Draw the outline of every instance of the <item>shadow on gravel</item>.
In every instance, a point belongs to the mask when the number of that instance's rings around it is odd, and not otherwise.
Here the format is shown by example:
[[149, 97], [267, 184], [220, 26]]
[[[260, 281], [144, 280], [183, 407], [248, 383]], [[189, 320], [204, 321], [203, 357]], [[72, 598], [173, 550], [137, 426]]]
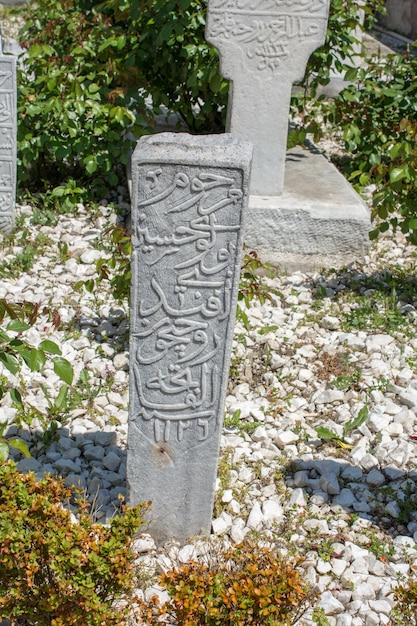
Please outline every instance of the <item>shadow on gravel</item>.
[[316, 299], [327, 297], [337, 300], [342, 296], [350, 295], [374, 299], [374, 306], [389, 298], [389, 304], [401, 313], [406, 313], [414, 310], [417, 303], [417, 269], [413, 273], [398, 267], [392, 270], [386, 269], [368, 274], [355, 269], [332, 270], [328, 275], [321, 276], [309, 285]]
[[75, 333], [81, 332], [83, 336], [87, 336], [91, 341], [99, 344], [106, 343], [117, 352], [122, 351], [128, 347], [129, 333], [129, 325], [127, 313], [121, 308], [111, 308], [107, 315], [95, 315], [91, 316], [80, 314], [74, 317], [66, 326], [68, 332], [75, 331]]
[[51, 435], [48, 431], [41, 432], [31, 440], [25, 439], [30, 449], [31, 457], [27, 459], [11, 449], [11, 454], [18, 462], [18, 469], [23, 472], [32, 471], [40, 476], [44, 473], [55, 474], [62, 477], [67, 487], [74, 487], [84, 493], [90, 505], [90, 513], [95, 521], [106, 522], [120, 509], [121, 501], [126, 501], [126, 459], [127, 455], [126, 446], [118, 444], [118, 435], [116, 431], [91, 431], [70, 435], [68, 428], [62, 427]]
[[[343, 520], [347, 523], [342, 525], [341, 534], [359, 519], [363, 521], [362, 546], [379, 556], [389, 556], [389, 547], [382, 544], [375, 535], [375, 526], [393, 538], [399, 535], [414, 538], [417, 544], [417, 468], [407, 472], [391, 465], [377, 470], [371, 454], [364, 454], [362, 462], [368, 469], [339, 458], [329, 458], [322, 460], [293, 459], [284, 469], [284, 484], [291, 489], [290, 502], [295, 515], [305, 508], [309, 518], [328, 521]], [[320, 530], [320, 524], [316, 527]]]

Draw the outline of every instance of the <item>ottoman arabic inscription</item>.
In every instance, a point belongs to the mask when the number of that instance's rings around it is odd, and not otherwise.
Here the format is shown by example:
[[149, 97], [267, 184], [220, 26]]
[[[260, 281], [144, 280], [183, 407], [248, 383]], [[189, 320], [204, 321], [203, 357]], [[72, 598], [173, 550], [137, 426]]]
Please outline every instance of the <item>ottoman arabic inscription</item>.
[[214, 433], [217, 424], [220, 392], [224, 375], [225, 344], [228, 332], [232, 332], [229, 320], [236, 269], [236, 252], [240, 244], [240, 227], [242, 204], [242, 174], [240, 170], [166, 165], [154, 167], [141, 164], [139, 171], [139, 200], [134, 235], [133, 270], [138, 293], [132, 299], [132, 316], [131, 351], [133, 362], [133, 383], [137, 407], [133, 406], [133, 419], [139, 420], [141, 431], [154, 442], [182, 441], [196, 443], [204, 441]]

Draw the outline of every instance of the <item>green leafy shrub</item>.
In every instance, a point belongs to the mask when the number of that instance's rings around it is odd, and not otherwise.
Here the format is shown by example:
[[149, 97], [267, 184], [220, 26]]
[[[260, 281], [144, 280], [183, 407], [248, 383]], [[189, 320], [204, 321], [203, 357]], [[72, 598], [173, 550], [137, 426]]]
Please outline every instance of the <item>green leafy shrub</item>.
[[[205, 41], [205, 21], [207, 0], [142, 0], [139, 19], [141, 36], [139, 40], [137, 62], [148, 86], [147, 89], [157, 110], [162, 104], [171, 112], [176, 113], [192, 133], [219, 132], [224, 131], [228, 90], [228, 82], [220, 76], [217, 50]], [[124, 2], [125, 14], [128, 17], [136, 2]]]
[[[192, 133], [221, 132], [224, 128], [229, 83], [220, 77], [217, 51], [204, 40], [206, 0], [104, 0], [98, 4], [90, 0], [40, 0], [30, 5], [25, 14], [25, 25], [20, 36], [28, 56], [19, 77], [19, 177], [21, 186], [45, 193], [48, 202], [58, 204], [66, 210], [94, 195], [101, 195], [125, 179], [125, 166], [133, 143], [143, 132], [150, 132], [155, 116], [165, 106], [167, 113], [175, 113]], [[350, 30], [360, 21], [360, 0], [332, 0], [326, 45], [314, 54], [309, 63], [304, 83], [314, 90], [314, 85], [327, 83], [331, 67], [342, 65], [352, 52], [353, 37]], [[368, 0], [365, 10], [370, 13], [381, 5], [381, 0]]]
[[394, 54], [384, 58], [374, 57], [367, 67], [350, 72], [350, 78], [355, 81], [353, 85], [345, 89], [336, 100], [334, 110], [329, 117], [330, 121], [342, 130], [345, 147], [349, 155], [347, 170], [351, 180], [357, 183], [359, 191], [369, 184], [374, 184], [372, 218], [376, 223], [370, 238], [374, 238], [391, 227], [395, 230], [399, 227], [413, 245], [417, 244], [417, 111], [415, 103], [417, 98], [417, 57]]
[[[48, 200], [69, 207], [87, 198], [86, 185], [99, 196], [125, 180], [125, 167], [134, 141], [145, 132], [151, 132], [153, 113], [159, 113], [161, 104], [178, 114], [193, 132], [217, 131], [223, 129], [224, 110], [227, 97], [227, 84], [219, 77], [217, 52], [204, 41], [205, 3], [201, 0], [183, 0], [177, 3], [158, 0], [138, 3], [132, 0], [106, 0], [98, 4], [90, 0], [41, 0], [30, 5], [25, 17], [26, 22], [20, 36], [28, 55], [19, 76], [19, 178], [22, 185], [48, 194]], [[146, 106], [145, 99], [150, 96], [152, 103]]]
[[329, 16], [327, 25], [325, 43], [312, 54], [307, 65], [303, 81], [305, 91], [304, 95], [309, 97], [316, 96], [318, 88], [329, 83], [332, 71], [343, 73], [354, 64], [360, 45], [358, 34], [366, 28], [370, 27], [375, 20], [375, 15], [380, 12], [384, 12], [384, 4], [383, 0], [331, 0], [329, 8]]
[[[321, 119], [325, 97], [319, 90], [330, 82], [332, 73], [338, 72], [342, 75], [353, 68], [357, 63], [358, 47], [360, 51], [359, 33], [374, 24], [376, 14], [385, 12], [384, 0], [331, 0], [329, 8], [329, 16], [327, 25], [325, 43], [310, 56], [303, 79], [298, 90], [293, 91], [291, 102], [291, 116], [297, 118], [297, 122], [290, 130], [288, 136], [288, 147], [293, 147], [298, 144], [303, 145], [308, 134], [312, 134], [315, 140], [319, 140], [323, 134], [324, 126]], [[364, 56], [361, 51], [358, 56]]]
[[[345, 79], [352, 83], [331, 101], [312, 97], [324, 74], [319, 72], [312, 81], [313, 89], [304, 93], [304, 99], [299, 97], [293, 102], [295, 109], [301, 116], [301, 122], [289, 133], [289, 146], [303, 142], [310, 132], [318, 141], [327, 129], [340, 135], [344, 146], [345, 156], [341, 165], [343, 171], [361, 193], [368, 187], [372, 194], [372, 217], [374, 228], [370, 234], [371, 240], [391, 228], [395, 232], [398, 228], [412, 244], [417, 245], [417, 110], [415, 104], [417, 97], [417, 57], [408, 53], [371, 57], [364, 67], [355, 68], [342, 63], [340, 67], [345, 69]], [[309, 69], [314, 58], [310, 58]]]
[[250, 624], [254, 626], [287, 626], [296, 622], [305, 611], [311, 600], [307, 587], [302, 581], [299, 573], [296, 568], [297, 564], [252, 541], [247, 541], [235, 547], [219, 550], [213, 562], [209, 563], [191, 561], [187, 564], [162, 575], [160, 581], [170, 595], [170, 600], [161, 606], [155, 596], [148, 603], [142, 602], [140, 608], [140, 617], [147, 626], [157, 625], [161, 623], [182, 626], [213, 626], [217, 625], [246, 626]]
[[114, 517], [109, 526], [93, 523], [82, 502], [78, 510], [78, 521], [74, 520], [69, 510], [62, 505], [69, 503], [71, 492], [64, 487], [61, 480], [48, 476], [38, 481], [33, 474], [21, 475], [12, 462], [0, 465], [0, 616], [10, 618], [16, 626], [105, 626], [126, 624], [135, 587], [133, 538], [142, 522], [142, 507], [126, 508], [123, 515]]
[[134, 33], [136, 23], [132, 17], [132, 27], [126, 32], [123, 24], [113, 19], [92, 2], [81, 0], [41, 0], [29, 6], [20, 38], [27, 50], [27, 57], [18, 77], [19, 97], [18, 153], [20, 183], [42, 191], [61, 186], [61, 194], [69, 203], [83, 200], [83, 186], [87, 184], [100, 193], [124, 180], [127, 157], [131, 144], [127, 139], [139, 136], [148, 122], [143, 96], [138, 93], [140, 83], [133, 53], [138, 32]]

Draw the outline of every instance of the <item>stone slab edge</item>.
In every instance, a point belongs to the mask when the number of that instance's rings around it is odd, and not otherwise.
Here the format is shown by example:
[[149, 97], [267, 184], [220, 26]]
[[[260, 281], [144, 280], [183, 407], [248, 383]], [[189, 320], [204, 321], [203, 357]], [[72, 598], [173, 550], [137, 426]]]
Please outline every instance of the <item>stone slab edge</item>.
[[338, 170], [312, 145], [308, 149], [296, 148], [287, 152], [284, 191], [282, 195], [276, 197], [250, 196], [245, 239], [248, 248], [256, 250], [262, 259], [284, 269], [314, 270], [323, 267], [342, 266], [364, 256], [369, 249], [370, 213], [367, 205]]

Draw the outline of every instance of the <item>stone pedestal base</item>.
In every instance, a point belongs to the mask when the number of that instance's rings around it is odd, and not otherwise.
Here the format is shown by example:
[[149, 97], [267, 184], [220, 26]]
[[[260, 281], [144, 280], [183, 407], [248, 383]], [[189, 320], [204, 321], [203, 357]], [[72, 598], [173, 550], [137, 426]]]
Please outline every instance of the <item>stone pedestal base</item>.
[[368, 207], [339, 171], [315, 148], [303, 149], [298, 147], [287, 152], [283, 195], [277, 197], [259, 196], [250, 196], [245, 241], [248, 248], [255, 250], [263, 261], [269, 262], [286, 270], [317, 270], [323, 267], [340, 267], [364, 256], [369, 248], [370, 215]]

